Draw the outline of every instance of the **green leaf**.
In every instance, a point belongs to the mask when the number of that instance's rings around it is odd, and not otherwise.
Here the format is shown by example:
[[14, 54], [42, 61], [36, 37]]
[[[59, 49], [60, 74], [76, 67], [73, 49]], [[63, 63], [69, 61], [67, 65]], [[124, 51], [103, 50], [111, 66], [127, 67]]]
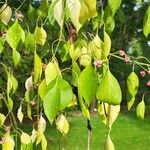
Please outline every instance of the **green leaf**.
[[24, 30], [23, 30], [18, 22], [18, 20], [15, 21], [15, 22], [9, 29], [6, 36], [6, 39], [8, 43], [11, 47], [13, 50], [17, 50], [16, 49], [18, 45], [20, 40], [22, 40], [24, 43], [25, 37], [25, 35]]
[[137, 117], [138, 117], [142, 119], [144, 119], [145, 111], [145, 103], [143, 99], [137, 106], [136, 111]]
[[16, 66], [20, 61], [20, 53], [14, 49], [13, 52], [12, 56], [13, 56], [14, 65]]
[[108, 0], [109, 7], [111, 8], [112, 13], [113, 17], [114, 15], [119, 7], [120, 7], [121, 3], [122, 0]]
[[57, 62], [55, 62], [57, 61], [53, 59], [51, 62], [50, 61], [46, 67], [45, 72], [45, 76], [47, 86], [52, 80], [53, 80], [60, 74], [60, 70]]
[[57, 0], [59, 1], [55, 4], [54, 9], [54, 17], [58, 23], [61, 28], [62, 28], [63, 24], [64, 16], [64, 7], [63, 0]]
[[41, 77], [42, 73], [42, 62], [39, 56], [35, 53], [34, 58], [34, 83], [36, 84]]
[[80, 0], [75, 0], [77, 1], [73, 0], [66, 0], [66, 6], [68, 9], [70, 13], [70, 17], [72, 22], [75, 27], [76, 27], [77, 31], [79, 31], [79, 29], [80, 29], [82, 25], [79, 23], [79, 19], [81, 7], [81, 4]]
[[127, 95], [127, 99], [128, 109], [130, 110], [133, 104], [134, 104], [136, 93], [137, 95], [139, 85], [139, 81], [138, 76], [134, 73], [136, 72], [132, 72], [132, 74], [131, 72], [127, 79], [127, 90], [128, 88]]
[[79, 90], [79, 87], [78, 89], [78, 93], [80, 108], [81, 106], [82, 113], [84, 117], [90, 120], [90, 114], [88, 108], [83, 100], [82, 96]]
[[13, 101], [8, 95], [7, 100], [7, 104], [8, 110], [10, 113], [13, 109]]
[[32, 142], [31, 139], [31, 138], [27, 133], [23, 132], [22, 133], [20, 139], [21, 137], [21, 143], [28, 145], [29, 144]]
[[85, 101], [88, 105], [89, 106], [92, 100], [95, 98], [96, 92], [98, 85], [98, 77], [93, 67], [90, 65], [91, 66], [87, 66], [81, 73], [79, 77], [78, 87], [82, 97], [83, 97]]
[[146, 37], [149, 35], [150, 31], [150, 6], [149, 6], [146, 11], [145, 15], [144, 16], [143, 28], [143, 32]]
[[63, 79], [60, 79], [58, 82], [58, 87], [60, 94], [60, 109], [61, 111], [67, 107], [71, 102], [73, 97], [73, 94], [72, 89], [68, 82]]
[[54, 15], [54, 8], [56, 4], [58, 1], [57, 0], [53, 0], [51, 4], [49, 6], [48, 13], [48, 17], [50, 24], [54, 25], [55, 20]]
[[4, 49], [4, 42], [3, 38], [0, 38], [0, 55]]
[[0, 9], [0, 18], [2, 22], [6, 25], [7, 25], [11, 18], [12, 14], [12, 9], [5, 3]]
[[34, 8], [35, 7], [32, 7], [31, 3], [28, 8], [27, 15], [28, 13], [28, 18], [31, 22], [32, 21], [34, 20], [36, 16], [36, 12]]
[[26, 33], [25, 44], [26, 48], [32, 52], [36, 51], [35, 50], [35, 42], [34, 35], [29, 32]]
[[38, 25], [35, 29], [34, 33], [35, 37], [35, 42], [40, 45], [43, 46], [44, 45], [46, 41], [47, 35], [46, 31], [42, 28], [44, 27], [38, 27]]
[[49, 8], [48, 0], [42, 0], [42, 2], [40, 6], [37, 11], [37, 15], [43, 18], [46, 18], [48, 14], [48, 6]]
[[101, 102], [105, 102], [109, 104], [115, 105], [119, 105], [122, 99], [122, 95], [120, 86], [117, 80], [116, 79], [109, 70], [109, 68], [104, 75], [98, 87], [96, 96], [98, 100], [103, 101]]
[[55, 84], [55, 86], [51, 88], [47, 94], [46, 95], [43, 102], [44, 111], [47, 117], [51, 124], [52, 124], [52, 123], [56, 116], [59, 110], [60, 104], [60, 95], [57, 84]]
[[65, 134], [67, 134], [69, 130], [69, 124], [67, 120], [63, 114], [61, 114], [57, 117], [56, 122], [57, 129], [62, 133]]
[[47, 150], [47, 141], [45, 136], [43, 135], [45, 134], [42, 134], [42, 138], [41, 142], [42, 150]]
[[0, 127], [3, 126], [4, 123], [6, 118], [4, 114], [0, 113]]
[[104, 33], [104, 49], [103, 53], [105, 58], [107, 58], [110, 52], [111, 48], [111, 40], [109, 36], [105, 31]]
[[24, 115], [22, 111], [22, 106], [20, 106], [17, 113], [17, 116], [20, 122], [21, 124], [24, 116]]
[[73, 61], [72, 64], [72, 84], [77, 87], [78, 83], [78, 79], [81, 71], [76, 61]]

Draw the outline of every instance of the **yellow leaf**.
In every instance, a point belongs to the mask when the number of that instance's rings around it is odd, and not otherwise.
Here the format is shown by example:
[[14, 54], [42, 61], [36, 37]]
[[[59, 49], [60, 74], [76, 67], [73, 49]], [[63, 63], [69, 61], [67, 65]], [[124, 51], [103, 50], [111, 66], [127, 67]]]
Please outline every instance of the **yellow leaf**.
[[4, 144], [2, 144], [2, 150], [14, 150], [15, 144], [15, 143], [12, 137], [11, 136], [7, 136], [3, 138], [4, 142]]
[[21, 124], [22, 122], [24, 115], [22, 111], [22, 106], [20, 106], [18, 110], [17, 116], [20, 122]]
[[23, 132], [22, 131], [21, 137], [21, 141], [22, 143], [27, 145], [31, 143], [31, 138], [27, 133]]
[[114, 144], [113, 143], [110, 137], [110, 134], [108, 134], [107, 140], [104, 146], [104, 150], [115, 150]]
[[6, 118], [4, 114], [0, 113], [0, 125], [1, 127], [4, 123]]

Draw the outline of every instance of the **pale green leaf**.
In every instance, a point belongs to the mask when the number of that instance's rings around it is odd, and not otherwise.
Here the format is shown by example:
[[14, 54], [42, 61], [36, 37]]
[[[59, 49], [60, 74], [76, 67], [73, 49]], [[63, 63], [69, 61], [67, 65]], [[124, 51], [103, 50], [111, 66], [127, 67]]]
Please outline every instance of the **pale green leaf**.
[[60, 70], [57, 62], [55, 61], [57, 60], [52, 60], [51, 63], [50, 61], [46, 67], [45, 72], [45, 76], [47, 86], [51, 81], [52, 81], [60, 74]]
[[16, 49], [18, 45], [20, 40], [22, 40], [24, 43], [25, 37], [25, 35], [24, 30], [23, 30], [18, 22], [18, 20], [15, 21], [15, 22], [9, 29], [6, 36], [6, 39], [8, 43], [11, 47], [13, 50], [17, 50]]
[[20, 61], [20, 53], [18, 51], [14, 50], [13, 49], [13, 54], [12, 54], [15, 67]]
[[145, 111], [145, 103], [143, 99], [137, 106], [136, 111], [137, 117], [138, 117], [142, 119], [144, 119]]
[[104, 51], [101, 53], [104, 54], [104, 57], [107, 58], [110, 52], [111, 48], [111, 40], [109, 36], [105, 31], [104, 34]]
[[32, 143], [34, 143], [37, 137], [37, 132], [33, 127], [31, 138]]
[[22, 123], [24, 115], [22, 111], [22, 106], [20, 106], [17, 113], [17, 116], [20, 122], [21, 123]]
[[42, 134], [42, 138], [41, 142], [42, 150], [47, 150], [47, 141], [45, 136], [43, 135], [45, 134]]
[[69, 130], [69, 123], [63, 114], [61, 114], [57, 117], [56, 122], [57, 129], [62, 133], [65, 134], [67, 134]]
[[25, 82], [25, 87], [27, 91], [31, 91], [33, 88], [33, 83], [32, 74]]
[[44, 99], [46, 92], [46, 80], [44, 79], [40, 84], [38, 87], [38, 93], [41, 99], [44, 100]]
[[80, 0], [66, 0], [66, 6], [68, 9], [70, 13], [70, 17], [72, 22], [75, 27], [76, 27], [77, 31], [79, 31], [79, 29], [80, 29], [82, 25], [79, 23], [79, 19], [81, 7], [81, 3]]
[[4, 4], [0, 9], [0, 18], [2, 22], [6, 25], [7, 25], [11, 18], [12, 14], [12, 9], [10, 8], [11, 7], [6, 4]]
[[68, 82], [63, 79], [60, 79], [58, 82], [58, 89], [60, 93], [60, 109], [61, 111], [67, 107], [71, 102], [73, 97], [73, 94], [72, 89]]
[[35, 29], [34, 33], [35, 37], [35, 42], [40, 45], [43, 46], [44, 45], [46, 41], [47, 35], [46, 31], [42, 28], [44, 27], [38, 27], [38, 25]]
[[4, 123], [6, 118], [4, 114], [0, 113], [0, 128]]
[[42, 72], [42, 62], [39, 56], [35, 53], [34, 58], [34, 83], [36, 84], [39, 80], [41, 78]]
[[27, 133], [23, 132], [22, 133], [20, 139], [21, 137], [21, 143], [28, 145], [29, 144], [32, 142], [31, 139], [31, 138]]
[[41, 114], [39, 121], [38, 122], [38, 132], [43, 133], [45, 131], [46, 127], [46, 121]]
[[79, 77], [79, 78], [78, 86], [80, 93], [84, 99], [87, 104], [90, 105], [91, 101], [95, 98], [96, 92], [98, 85], [98, 77], [93, 67], [90, 65], [91, 66], [87, 66], [81, 73]]
[[8, 96], [7, 101], [8, 101], [7, 104], [8, 110], [10, 113], [13, 109], [13, 100]]
[[150, 6], [149, 6], [146, 11], [144, 18], [143, 27], [143, 32], [146, 37], [149, 35], [150, 31]]
[[105, 102], [109, 104], [115, 105], [119, 105], [121, 103], [122, 97], [121, 89], [119, 84], [117, 80], [108, 69], [105, 74], [104, 74], [102, 79], [98, 87], [96, 96], [98, 100], [103, 101], [101, 102]]
[[108, 119], [108, 125], [111, 130], [111, 128], [114, 122], [117, 118], [119, 114], [120, 110], [120, 105], [112, 106], [114, 105], [109, 105], [108, 108], [108, 117], [107, 115]]
[[56, 116], [59, 110], [60, 104], [60, 95], [57, 84], [54, 85], [56, 86], [53, 86], [45, 96], [43, 102], [44, 111], [47, 117], [51, 124], [52, 124], [52, 123]]
[[57, 0], [59, 1], [55, 4], [54, 9], [54, 17], [61, 28], [62, 28], [63, 24], [64, 16], [64, 7], [63, 0]]
[[108, 136], [104, 146], [104, 150], [115, 150], [115, 147], [110, 137], [110, 134], [108, 134]]

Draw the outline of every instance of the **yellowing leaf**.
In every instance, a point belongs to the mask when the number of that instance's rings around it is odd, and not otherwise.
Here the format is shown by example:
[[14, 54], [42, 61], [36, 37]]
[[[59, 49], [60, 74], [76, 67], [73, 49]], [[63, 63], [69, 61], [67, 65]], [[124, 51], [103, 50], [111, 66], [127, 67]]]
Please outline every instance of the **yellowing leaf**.
[[118, 116], [118, 115], [120, 111], [120, 105], [112, 106], [114, 105], [109, 105], [108, 108], [108, 125], [111, 130], [112, 125]]
[[84, 48], [83, 46], [82, 51], [79, 61], [82, 66], [86, 66], [85, 67], [90, 65], [91, 63], [91, 57], [89, 53], [87, 48], [85, 46]]
[[60, 70], [57, 62], [55, 61], [57, 60], [53, 60], [49, 63], [48, 64], [46, 67], [45, 72], [45, 76], [47, 86], [52, 80], [53, 80], [60, 74]]
[[81, 96], [82, 96], [87, 104], [90, 105], [91, 101], [95, 98], [96, 94], [96, 92], [98, 85], [98, 77], [93, 67], [91, 66], [87, 66], [81, 73], [79, 77], [78, 86]]
[[108, 134], [107, 140], [104, 146], [104, 150], [115, 150], [115, 147], [110, 137], [110, 134]]
[[149, 6], [146, 11], [144, 18], [143, 27], [143, 32], [146, 37], [149, 35], [150, 31], [150, 6]]
[[22, 131], [21, 137], [21, 141], [22, 143], [27, 145], [31, 143], [31, 138], [27, 133], [23, 132]]
[[0, 128], [4, 123], [6, 118], [4, 114], [0, 113]]
[[2, 22], [3, 22], [6, 26], [11, 18], [12, 14], [12, 9], [6, 4], [5, 4], [1, 7], [0, 12], [0, 18]]
[[138, 117], [142, 119], [144, 119], [145, 111], [145, 103], [143, 99], [137, 106], [136, 111], [137, 117]]
[[4, 137], [4, 139], [5, 141], [3, 145], [2, 143], [2, 150], [14, 150], [15, 146], [15, 143], [12, 137], [11, 136], [8, 136]]
[[82, 24], [88, 19], [96, 16], [97, 15], [96, 6], [96, 0], [93, 0], [91, 4], [91, 0], [82, 0], [81, 3], [80, 18], [79, 19], [81, 24]]
[[79, 31], [79, 29], [80, 29], [82, 25], [79, 23], [79, 19], [81, 7], [81, 3], [80, 0], [66, 0], [66, 5], [70, 13], [69, 12], [71, 20], [74, 26], [76, 27], [77, 31]]
[[63, 24], [64, 16], [64, 10], [63, 6], [64, 8], [63, 0], [57, 0], [59, 1], [55, 4], [54, 9], [54, 17], [57, 21], [61, 28], [62, 28]]
[[104, 34], [104, 51], [101, 53], [104, 54], [104, 57], [107, 58], [110, 52], [111, 48], [111, 40], [109, 36], [105, 31]]
[[44, 27], [38, 27], [38, 25], [35, 29], [34, 33], [35, 37], [35, 42], [40, 45], [43, 46], [45, 44], [47, 36], [46, 31], [42, 28]]
[[69, 130], [69, 124], [67, 120], [63, 114], [60, 114], [57, 119], [56, 122], [57, 129], [62, 133], [65, 134], [67, 134]]
[[39, 56], [35, 53], [34, 58], [34, 83], [36, 84], [41, 77], [42, 73], [42, 62]]
[[16, 49], [18, 45], [20, 40], [22, 40], [24, 43], [25, 37], [25, 35], [24, 30], [23, 30], [18, 22], [18, 20], [15, 21], [15, 22], [9, 29], [6, 36], [6, 39], [8, 43], [11, 47], [13, 50], [17, 50]]
[[18, 110], [17, 116], [20, 122], [21, 124], [22, 122], [24, 115], [22, 111], [22, 106], [20, 106]]
[[119, 84], [117, 80], [108, 69], [104, 75], [101, 81], [97, 90], [97, 94], [96, 95], [97, 99], [103, 102], [105, 102], [109, 104], [115, 105], [119, 105], [121, 103], [122, 97], [121, 89]]
[[25, 82], [25, 86], [26, 90], [31, 91], [33, 87], [33, 83], [32, 74]]

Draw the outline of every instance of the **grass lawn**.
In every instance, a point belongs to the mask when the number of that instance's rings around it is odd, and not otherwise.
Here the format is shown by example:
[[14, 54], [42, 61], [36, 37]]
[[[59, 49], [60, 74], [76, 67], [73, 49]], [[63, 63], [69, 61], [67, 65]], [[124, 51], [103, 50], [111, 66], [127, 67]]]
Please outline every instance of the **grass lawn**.
[[[131, 113], [121, 113], [119, 117], [114, 124], [112, 129], [111, 136], [116, 148], [116, 150], [150, 150], [150, 116], [148, 116], [142, 121], [137, 118], [134, 112]], [[59, 150], [59, 145], [61, 148], [61, 150], [86, 150], [87, 138], [86, 118], [75, 116], [73, 115], [72, 117], [68, 117], [70, 124], [70, 130], [67, 136], [61, 136], [56, 129], [51, 127], [47, 128], [46, 132], [45, 132], [48, 139], [49, 139], [48, 150]], [[103, 150], [103, 146], [107, 136], [107, 130], [106, 128], [101, 122], [97, 116], [93, 116], [92, 119], [93, 132], [92, 137], [92, 145], [91, 150]], [[59, 137], [60, 137], [59, 143], [58, 141]]]
[[[126, 113], [121, 113], [116, 121], [113, 126], [111, 134], [112, 139], [115, 145], [116, 150], [150, 150], [150, 116], [146, 116], [146, 117], [143, 121], [138, 119], [135, 114], [134, 112], [124, 112]], [[47, 137], [48, 141], [48, 150], [86, 150], [87, 138], [87, 122], [85, 118], [73, 114], [70, 116], [69, 114], [68, 119], [70, 123], [70, 130], [68, 134], [64, 136], [63, 136], [53, 127], [48, 126], [46, 131], [45, 133]], [[96, 115], [92, 117], [92, 128], [93, 126], [92, 141], [91, 150], [104, 150], [103, 146], [105, 141], [107, 137], [107, 131], [108, 131], [99, 118]], [[24, 128], [29, 131], [32, 128]]]

